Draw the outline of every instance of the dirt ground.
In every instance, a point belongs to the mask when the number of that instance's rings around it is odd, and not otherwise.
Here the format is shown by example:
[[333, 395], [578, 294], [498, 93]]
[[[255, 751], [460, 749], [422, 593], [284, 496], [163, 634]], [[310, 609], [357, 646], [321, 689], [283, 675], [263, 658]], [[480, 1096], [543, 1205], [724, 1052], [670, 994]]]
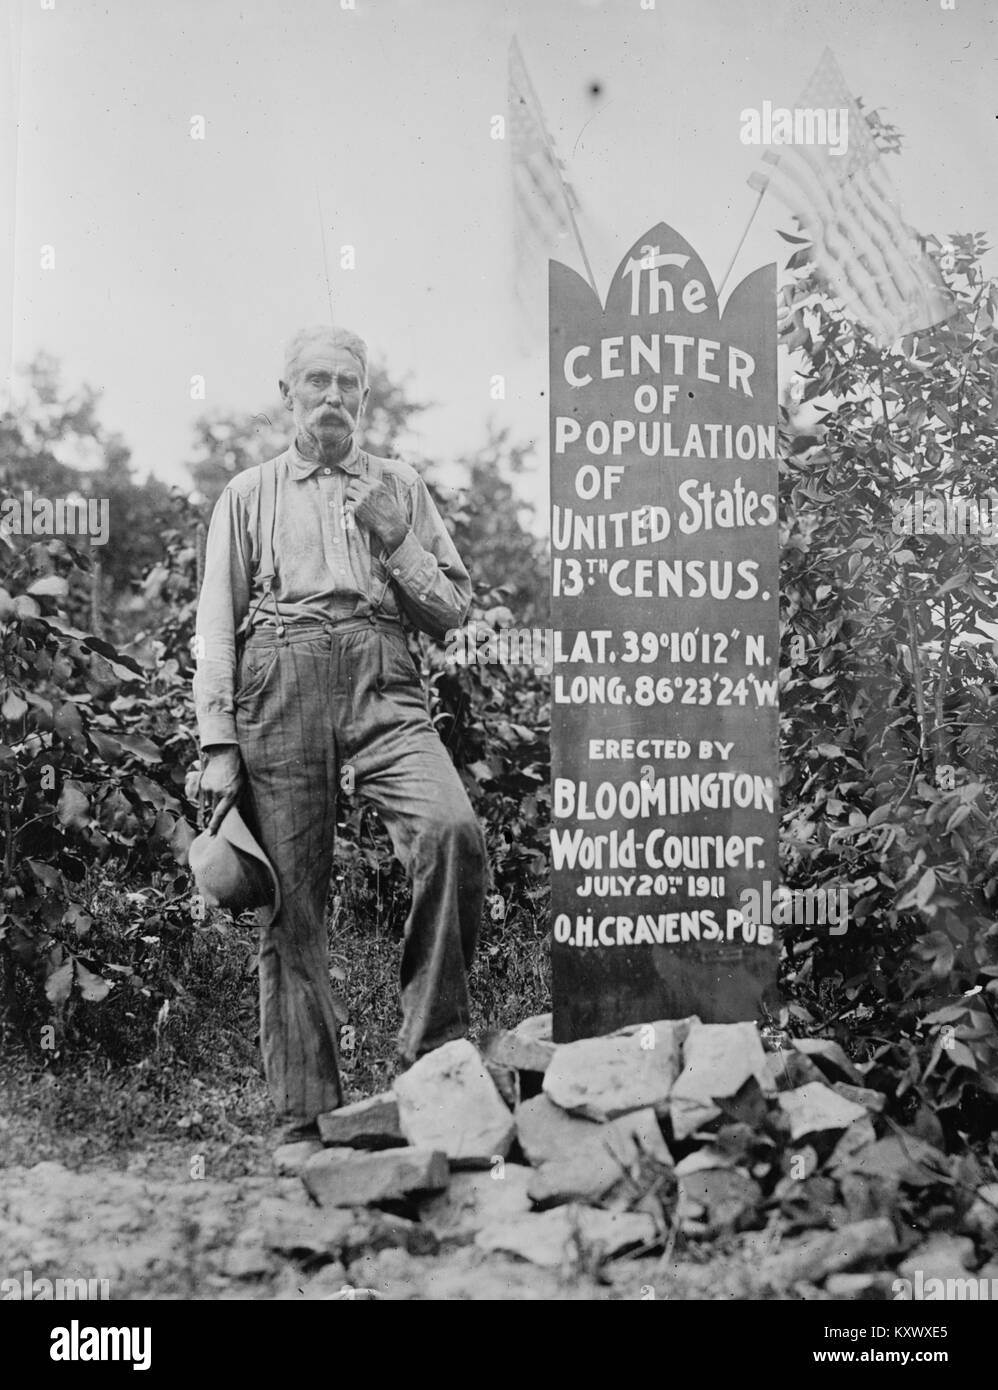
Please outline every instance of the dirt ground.
[[102, 1126], [99, 1148], [71, 1124], [54, 1124], [40, 1095], [34, 1117], [20, 1104], [0, 1118], [0, 1279], [71, 1279], [107, 1279], [110, 1299], [247, 1299], [536, 1300], [825, 1298], [817, 1289], [760, 1290], [752, 1271], [758, 1259], [758, 1235], [736, 1237], [723, 1246], [694, 1246], [665, 1261], [659, 1253], [585, 1267], [577, 1253], [566, 1252], [565, 1265], [556, 1271], [466, 1245], [443, 1245], [430, 1253], [412, 1254], [388, 1244], [385, 1234], [351, 1251], [347, 1263], [282, 1257], [264, 1245], [262, 1221], [314, 1211], [299, 1178], [276, 1176], [271, 1157], [280, 1135], [268, 1125], [255, 1131], [220, 1122], [209, 1094], [202, 1110], [178, 1115], [182, 1137], [121, 1139]]
[[166, 1091], [161, 1076], [141, 1085], [134, 1075], [120, 1080], [100, 1069], [57, 1076], [0, 1064], [0, 1279], [78, 1279], [107, 1279], [110, 1299], [317, 1299], [344, 1298], [412, 1300], [824, 1299], [829, 1295], [809, 1284], [780, 1289], [760, 1286], [757, 1270], [765, 1233], [752, 1232], [710, 1243], [680, 1242], [673, 1253], [629, 1254], [601, 1263], [598, 1252], [567, 1251], [562, 1267], [554, 1270], [467, 1245], [419, 1243], [419, 1254], [398, 1247], [390, 1231], [376, 1229], [370, 1242], [358, 1239], [343, 1258], [287, 1258], [266, 1247], [263, 1226], [315, 1211], [298, 1177], [277, 1176], [272, 1155], [281, 1140], [258, 1069], [221, 1072], [212, 1084], [175, 1075]]
[[556, 1271], [463, 1246], [444, 1247], [432, 1255], [411, 1255], [398, 1248], [356, 1252], [347, 1268], [342, 1262], [309, 1265], [282, 1258], [264, 1247], [257, 1216], [265, 1202], [267, 1211], [307, 1212], [309, 1203], [299, 1180], [262, 1173], [221, 1179], [190, 1177], [190, 1149], [172, 1153], [135, 1152], [124, 1169], [98, 1166], [75, 1171], [50, 1160], [0, 1171], [0, 1277], [21, 1279], [31, 1269], [33, 1278], [106, 1278], [112, 1299], [312, 1299], [347, 1298], [407, 1300], [722, 1299], [761, 1297], [753, 1286], [750, 1251], [715, 1252], [712, 1258], [674, 1260], [663, 1267], [660, 1256], [620, 1259], [604, 1267], [596, 1277], [571, 1263]]

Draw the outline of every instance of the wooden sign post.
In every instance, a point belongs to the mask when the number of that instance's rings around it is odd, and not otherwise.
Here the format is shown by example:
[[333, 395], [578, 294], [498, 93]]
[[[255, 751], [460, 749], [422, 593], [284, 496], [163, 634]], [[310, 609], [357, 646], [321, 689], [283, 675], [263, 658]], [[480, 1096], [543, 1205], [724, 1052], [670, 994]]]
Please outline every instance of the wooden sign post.
[[743, 910], [746, 901], [771, 903], [777, 882], [778, 594], [775, 265], [758, 270], [733, 290], [721, 318], [712, 281], [691, 244], [663, 223], [638, 240], [619, 266], [603, 308], [585, 280], [558, 262], [550, 266], [550, 322], [553, 672], [552, 677], [552, 943], [554, 1039], [563, 1042], [638, 1022], [697, 1014], [707, 1023], [758, 1018], [763, 995], [774, 993], [778, 943], [764, 915]]

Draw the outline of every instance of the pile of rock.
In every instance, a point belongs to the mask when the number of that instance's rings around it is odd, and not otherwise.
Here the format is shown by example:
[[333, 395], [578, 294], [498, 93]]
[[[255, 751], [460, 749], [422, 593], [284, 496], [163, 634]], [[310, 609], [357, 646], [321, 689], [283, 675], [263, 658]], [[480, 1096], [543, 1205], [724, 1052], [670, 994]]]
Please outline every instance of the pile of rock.
[[[286, 1213], [263, 1225], [267, 1246], [288, 1255], [305, 1252], [349, 1260], [351, 1250], [395, 1244], [417, 1255], [451, 1242], [511, 1254], [551, 1268], [590, 1267], [625, 1252], [646, 1253], [672, 1246], [678, 1233], [692, 1239], [746, 1231], [757, 1246], [760, 1286], [827, 1281], [827, 1291], [844, 1297], [883, 1292], [886, 1260], [903, 1252], [893, 1217], [899, 1193], [948, 1183], [949, 1160], [915, 1135], [899, 1134], [881, 1119], [886, 1097], [872, 1089], [836, 1043], [803, 1039], [767, 1052], [754, 1023], [710, 1025], [695, 1018], [635, 1025], [606, 1036], [555, 1046], [546, 1014], [492, 1038], [482, 1056], [469, 1041], [453, 1041], [417, 1062], [396, 1080], [393, 1091], [319, 1117], [322, 1141], [287, 1146], [275, 1156], [280, 1171], [299, 1175], [315, 1206], [289, 1220]], [[964, 1241], [966, 1262], [977, 1259], [972, 1241]]]

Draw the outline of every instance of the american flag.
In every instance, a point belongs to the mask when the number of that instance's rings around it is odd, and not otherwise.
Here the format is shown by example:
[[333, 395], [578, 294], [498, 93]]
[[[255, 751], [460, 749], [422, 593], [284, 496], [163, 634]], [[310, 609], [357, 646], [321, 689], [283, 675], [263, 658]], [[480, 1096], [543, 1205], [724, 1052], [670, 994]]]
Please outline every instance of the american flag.
[[956, 308], [936, 265], [926, 254], [918, 234], [904, 221], [891, 180], [861, 109], [850, 94], [833, 54], [826, 48], [816, 70], [798, 100], [797, 110], [848, 110], [848, 143], [844, 155], [830, 155], [828, 144], [781, 144], [779, 155], [768, 150], [763, 156], [764, 169], [753, 173], [747, 182], [760, 194], [769, 189], [792, 211], [811, 242], [815, 267], [850, 315], [863, 322], [880, 347], [887, 347], [903, 335], [925, 329], [951, 316]]
[[579, 235], [574, 220], [579, 204], [547, 128], [518, 44], [514, 38], [509, 50], [508, 129], [512, 171], [513, 201], [514, 296], [525, 349], [542, 340], [547, 326], [548, 260], [553, 257], [570, 264], [577, 259], [575, 245]]

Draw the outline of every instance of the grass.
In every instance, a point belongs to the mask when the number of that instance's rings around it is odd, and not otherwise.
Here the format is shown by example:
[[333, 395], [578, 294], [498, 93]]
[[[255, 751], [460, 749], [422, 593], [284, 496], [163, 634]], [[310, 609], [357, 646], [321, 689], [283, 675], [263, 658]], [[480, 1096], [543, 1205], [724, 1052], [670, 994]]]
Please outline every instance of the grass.
[[[398, 984], [402, 936], [394, 931], [361, 928], [352, 913], [333, 937], [333, 969], [344, 976], [342, 983], [334, 981], [344, 994], [356, 1032], [352, 1052], [344, 1051], [342, 1062], [349, 1100], [384, 1091], [395, 1071], [395, 1042], [401, 1019]], [[523, 917], [506, 921], [500, 929], [490, 921], [485, 924], [470, 978], [472, 1013], [470, 1036], [480, 1044], [491, 1031], [515, 1025], [525, 1017], [550, 1010], [549, 959], [546, 923]]]
[[[257, 1045], [257, 982], [251, 934], [219, 915], [194, 931], [181, 955], [147, 967], [146, 983], [167, 992], [172, 1005], [164, 1022], [159, 993], [123, 1004], [120, 990], [101, 1003], [74, 1002], [69, 1022], [61, 1026], [57, 1055], [8, 1039], [0, 1069], [6, 1101], [0, 1123], [0, 1166], [55, 1160], [74, 1168], [97, 1162], [126, 1166], [140, 1150], [151, 1170], [185, 1167], [194, 1153], [202, 1153], [213, 1176], [226, 1177], [265, 1170], [279, 1133], [262, 1074]], [[379, 905], [362, 889], [332, 902], [329, 964], [334, 986], [347, 1003], [354, 1037], [341, 1056], [347, 1101], [356, 1100], [389, 1088], [396, 1068], [395, 1040], [401, 1020], [398, 983], [402, 923], [407, 905], [399, 879]], [[489, 1032], [550, 1008], [547, 921], [514, 909], [500, 925], [486, 918], [471, 978], [473, 1040], [481, 1042]], [[108, 932], [114, 927], [114, 904], [107, 901], [102, 919]], [[134, 924], [135, 907], [125, 904]]]

